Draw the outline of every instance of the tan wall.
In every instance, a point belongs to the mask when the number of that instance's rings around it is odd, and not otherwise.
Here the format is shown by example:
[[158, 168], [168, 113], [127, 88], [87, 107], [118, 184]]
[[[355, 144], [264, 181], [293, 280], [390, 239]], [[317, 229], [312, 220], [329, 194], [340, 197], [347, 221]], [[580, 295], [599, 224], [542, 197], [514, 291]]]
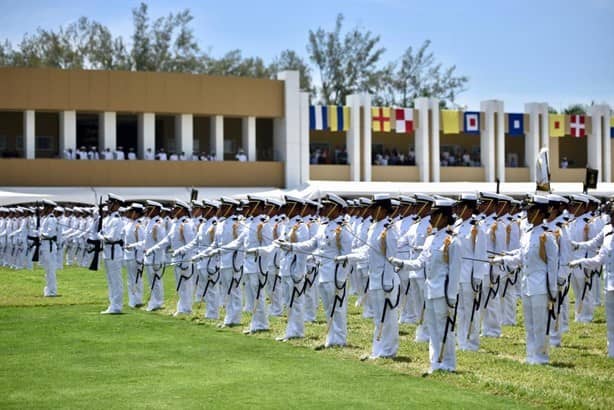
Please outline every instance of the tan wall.
[[279, 118], [284, 116], [284, 82], [275, 80], [234, 77], [221, 77], [174, 73], [70, 70], [15, 68], [0, 68], [0, 110], [22, 110], [29, 109], [63, 111], [61, 110], [168, 113], [172, 114], [187, 113], [204, 115], [251, 116]]
[[530, 182], [530, 177], [529, 168], [523, 167], [519, 168], [505, 168], [505, 182]]
[[440, 180], [443, 182], [485, 182], [485, 172], [483, 167], [440, 167]]
[[575, 168], [561, 169], [559, 159], [559, 142], [561, 138], [554, 137], [549, 139], [550, 168], [551, 172], [551, 182], [584, 182], [586, 174], [585, 168]]
[[374, 166], [372, 168], [372, 181], [404, 182], [419, 182], [419, 168], [415, 166], [391, 165], [393, 166]]
[[18, 159], [2, 159], [0, 163], [0, 186], [172, 186], [253, 186], [284, 187], [284, 168], [281, 162], [240, 162], [144, 161], [78, 161], [43, 159], [32, 160]]
[[323, 180], [346, 181], [350, 180], [350, 165], [310, 165], [310, 180]]

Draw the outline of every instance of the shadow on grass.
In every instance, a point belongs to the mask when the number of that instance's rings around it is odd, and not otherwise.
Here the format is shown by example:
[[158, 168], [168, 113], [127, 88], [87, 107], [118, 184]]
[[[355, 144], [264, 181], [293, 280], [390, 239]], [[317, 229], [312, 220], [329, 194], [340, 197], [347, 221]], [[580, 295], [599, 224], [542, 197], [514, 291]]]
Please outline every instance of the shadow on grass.
[[552, 367], [558, 368], [571, 369], [575, 368], [575, 365], [573, 363], [563, 362], [551, 362], [550, 365]]

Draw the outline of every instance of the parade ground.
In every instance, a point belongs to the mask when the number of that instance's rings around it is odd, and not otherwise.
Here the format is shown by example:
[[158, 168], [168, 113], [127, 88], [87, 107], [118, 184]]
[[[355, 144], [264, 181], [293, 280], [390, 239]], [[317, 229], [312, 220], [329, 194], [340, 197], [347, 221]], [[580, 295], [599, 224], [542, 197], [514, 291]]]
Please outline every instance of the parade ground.
[[[216, 322], [202, 319], [202, 312], [180, 318], [171, 317], [176, 299], [172, 271], [165, 276], [166, 308], [154, 313], [136, 309], [126, 309], [123, 315], [99, 315], [107, 303], [107, 289], [104, 271], [93, 272], [80, 268], [68, 267], [58, 272], [59, 297], [42, 298], [44, 271], [37, 267], [33, 271], [1, 269], [0, 300], [0, 348], [2, 355], [0, 378], [0, 408], [279, 408], [338, 408], [342, 402], [345, 408], [609, 408], [614, 399], [612, 361], [606, 358], [604, 308], [597, 307], [594, 322], [587, 324], [570, 323], [570, 332], [564, 335], [563, 347], [551, 349], [551, 365], [530, 366], [523, 363], [525, 351], [523, 326], [505, 327], [501, 339], [483, 338], [479, 352], [458, 352], [457, 373], [428, 375], [428, 345], [414, 343], [415, 326], [400, 325], [400, 351], [395, 359], [359, 360], [370, 349], [373, 325], [354, 307], [355, 297], [350, 297], [348, 315], [348, 347], [321, 350], [327, 323], [320, 307], [317, 323], [306, 325], [306, 338], [277, 343], [274, 338], [283, 332], [284, 318], [271, 318], [271, 331], [248, 336], [242, 334], [243, 326], [219, 329]], [[245, 312], [242, 324], [247, 325], [250, 314]]]

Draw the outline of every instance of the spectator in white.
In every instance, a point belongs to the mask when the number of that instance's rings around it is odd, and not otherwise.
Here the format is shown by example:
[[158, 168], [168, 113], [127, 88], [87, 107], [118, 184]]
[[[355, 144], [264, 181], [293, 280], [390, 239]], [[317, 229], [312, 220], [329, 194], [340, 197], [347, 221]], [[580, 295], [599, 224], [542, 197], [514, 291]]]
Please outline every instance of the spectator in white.
[[244, 152], [242, 148], [240, 148], [237, 153], [235, 157], [239, 162], [247, 162], [247, 156]]
[[168, 159], [167, 156], [166, 152], [165, 152], [164, 148], [161, 148], [158, 152], [156, 156], [156, 159], [161, 161], [165, 161]]
[[127, 155], [127, 159], [130, 160], [135, 160], [137, 159], [136, 154], [134, 150], [134, 148], [130, 147]]
[[116, 160], [125, 160], [125, 154], [122, 146], [118, 146], [116, 150], [115, 149], [114, 158]]
[[64, 150], [63, 155], [63, 159], [70, 160], [76, 159], [75, 158], [75, 152], [74, 154], [72, 148], [68, 148], [70, 149]]
[[95, 146], [94, 148], [93, 146], [89, 148], [91, 149], [87, 151], [86, 155], [88, 160], [92, 160], [95, 159], [94, 152], [95, 152], [94, 150]]
[[172, 154], [171, 152], [168, 159], [171, 161], [175, 161], [179, 160], [179, 158], [177, 154], [173, 152]]
[[199, 156], [199, 160], [202, 161], [209, 161], [209, 159], [206, 153], [205, 152], [201, 152]]
[[98, 160], [100, 159], [100, 154], [97, 147], [96, 146], [92, 146], [93, 158], [91, 159]]
[[102, 159], [105, 160], [113, 160], [113, 154], [110, 149], [111, 148], [106, 148], [102, 153]]
[[563, 157], [561, 161], [561, 165], [560, 168], [568, 168], [569, 164], [567, 158], [565, 157]]
[[471, 159], [469, 153], [465, 151], [463, 155], [462, 156], [462, 161], [464, 166], [471, 166]]
[[78, 154], [79, 152], [79, 157], [76, 159], [87, 160], [88, 158], [88, 154], [85, 146], [83, 146], [79, 149]]
[[213, 152], [212, 153], [208, 155], [208, 160], [211, 161], [216, 161], [217, 159], [216, 154], [217, 153]]
[[185, 152], [182, 151], [179, 155], [179, 159], [180, 161], [184, 161], [188, 160], [187, 156], [186, 156]]
[[153, 153], [151, 148], [147, 148], [146, 152], [144, 154], [144, 160], [153, 160], [155, 159], [155, 155]]

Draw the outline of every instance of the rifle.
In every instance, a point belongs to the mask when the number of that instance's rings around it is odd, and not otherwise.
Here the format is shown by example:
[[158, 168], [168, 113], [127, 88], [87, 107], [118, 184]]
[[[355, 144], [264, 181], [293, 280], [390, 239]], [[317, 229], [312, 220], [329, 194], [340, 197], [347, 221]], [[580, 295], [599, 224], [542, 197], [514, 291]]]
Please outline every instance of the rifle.
[[40, 221], [41, 223], [39, 203], [37, 201], [36, 206], [36, 230], [38, 234], [39, 235], [32, 237], [28, 237], [34, 242], [33, 247], [34, 245], [34, 251], [32, 256], [32, 260], [33, 262], [37, 262], [39, 261], [40, 253], [40, 246], [41, 242], [40, 237]]
[[[88, 239], [87, 242], [94, 245], [94, 251], [93, 249], [94, 254], [90, 265], [88, 270], [94, 271], [98, 271], [99, 259], [99, 255], [102, 250], [102, 241], [99, 239]], [[103, 218], [103, 206], [102, 199], [100, 199], [99, 206], [99, 217], [97, 229], [97, 235], [101, 232], [102, 228]]]

